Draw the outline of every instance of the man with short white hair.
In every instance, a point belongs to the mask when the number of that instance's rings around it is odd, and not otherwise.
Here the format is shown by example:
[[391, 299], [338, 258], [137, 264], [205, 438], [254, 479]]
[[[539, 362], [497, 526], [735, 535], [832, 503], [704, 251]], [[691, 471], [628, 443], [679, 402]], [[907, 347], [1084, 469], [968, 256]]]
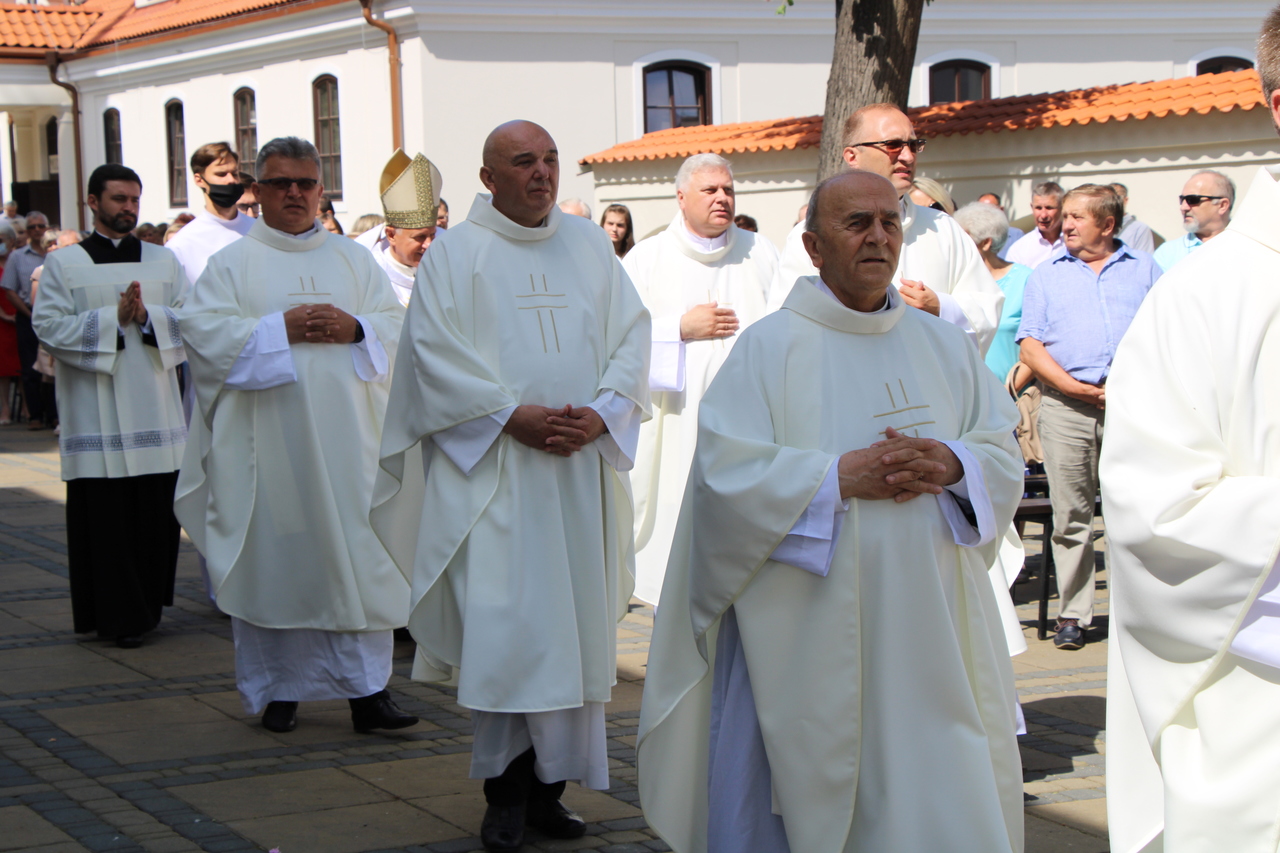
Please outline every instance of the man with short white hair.
[[1229, 177], [1215, 170], [1201, 170], [1192, 175], [1185, 184], [1179, 200], [1185, 234], [1176, 240], [1165, 241], [1153, 254], [1154, 259], [1166, 272], [1205, 243], [1225, 231], [1230, 222], [1236, 194], [1236, 187]]
[[1062, 200], [1065, 190], [1054, 181], [1046, 181], [1034, 186], [1032, 193], [1032, 207], [1037, 231], [1029, 232], [1010, 245], [1003, 257], [1007, 260], [1033, 269], [1059, 251], [1063, 246], [1062, 231]]
[[737, 334], [785, 298], [776, 248], [764, 237], [735, 226], [735, 188], [730, 162], [718, 155], [704, 152], [685, 159], [676, 176], [678, 211], [667, 229], [635, 246], [622, 262], [653, 317], [653, 348], [649, 381], [655, 417], [642, 426], [632, 484], [636, 507], [636, 596], [657, 605], [696, 440], [697, 411], [701, 397], [732, 348]]
[[[844, 129], [844, 159], [849, 168], [874, 172], [890, 180], [898, 192], [902, 209], [903, 244], [893, 282], [908, 306], [927, 311], [966, 330], [985, 355], [999, 320], [1004, 297], [982, 261], [975, 245], [951, 217], [942, 212], [915, 204], [910, 197], [918, 155], [927, 140], [918, 137], [908, 116], [893, 104], [882, 103], [865, 106], [849, 116]], [[799, 223], [790, 232], [783, 252], [782, 271], [784, 284], [790, 285], [802, 276], [816, 275], [816, 270], [805, 251], [802, 238], [804, 223]]]
[[436, 237], [438, 221], [438, 200], [442, 179], [438, 170], [421, 152], [411, 159], [403, 150], [398, 149], [383, 169], [380, 184], [380, 195], [386, 223], [368, 230], [356, 237], [356, 242], [368, 248], [387, 275], [402, 305], [407, 306], [412, 295], [416, 270], [423, 256]]
[[590, 220], [592, 217], [590, 207], [583, 200], [576, 198], [570, 198], [559, 203], [559, 207], [561, 211], [567, 214], [581, 217]]

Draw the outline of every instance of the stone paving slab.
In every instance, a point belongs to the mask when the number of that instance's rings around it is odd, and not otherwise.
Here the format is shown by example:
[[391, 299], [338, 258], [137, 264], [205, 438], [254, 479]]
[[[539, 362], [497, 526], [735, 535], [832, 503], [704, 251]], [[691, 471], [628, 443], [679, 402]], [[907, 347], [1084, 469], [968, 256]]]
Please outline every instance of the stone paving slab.
[[[285, 853], [471, 853], [482, 849], [477, 837], [484, 806], [481, 783], [468, 778], [471, 735], [470, 717], [449, 688], [411, 682], [412, 644], [397, 644], [390, 690], [400, 706], [423, 717], [421, 724], [398, 732], [360, 735], [352, 730], [346, 702], [304, 703], [295, 733], [270, 733], [242, 708], [234, 686], [234, 659], [229, 620], [206, 602], [191, 544], [183, 539], [175, 603], [142, 650], [128, 650], [71, 632], [62, 501], [55, 443], [47, 432], [28, 433], [22, 426], [0, 429], [0, 851], [168, 853], [267, 850]], [[1022, 741], [1028, 853], [1103, 853], [1107, 850], [1105, 812], [1106, 574], [1101, 572], [1098, 613], [1086, 648], [1068, 654], [1034, 638], [1038, 578], [1014, 588], [1030, 649], [1013, 662], [1029, 728]], [[523, 853], [578, 850], [637, 853], [669, 849], [649, 830], [638, 807], [634, 749], [652, 619], [652, 610], [637, 603], [619, 626], [619, 682], [606, 713], [612, 787], [605, 793], [569, 786], [564, 799], [589, 821], [587, 838], [554, 842], [531, 833]], [[1038, 568], [1038, 530], [1028, 529], [1029, 573]]]

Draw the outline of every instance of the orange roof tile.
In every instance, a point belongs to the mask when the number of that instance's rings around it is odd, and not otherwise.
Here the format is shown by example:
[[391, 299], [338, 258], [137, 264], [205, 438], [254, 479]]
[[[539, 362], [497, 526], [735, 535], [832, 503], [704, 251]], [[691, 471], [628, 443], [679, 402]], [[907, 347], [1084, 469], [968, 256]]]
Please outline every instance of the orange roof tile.
[[[1151, 82], [1106, 86], [1062, 92], [935, 105], [908, 110], [920, 135], [927, 137], [1019, 130], [1165, 116], [1230, 111], [1238, 107], [1247, 111], [1264, 104], [1258, 75], [1253, 69]], [[729, 153], [790, 150], [815, 147], [820, 143], [823, 116], [809, 117], [673, 129], [653, 132], [581, 159], [581, 165], [683, 157], [702, 152]]]
[[100, 9], [81, 6], [68, 7], [0, 4], [0, 48], [9, 47], [70, 50], [101, 15]]
[[76, 45], [81, 48], [115, 42], [208, 22], [256, 10], [302, 2], [302, 0], [168, 0], [140, 8], [135, 7], [133, 0], [106, 0], [114, 8], [104, 16], [103, 25], [97, 28]]

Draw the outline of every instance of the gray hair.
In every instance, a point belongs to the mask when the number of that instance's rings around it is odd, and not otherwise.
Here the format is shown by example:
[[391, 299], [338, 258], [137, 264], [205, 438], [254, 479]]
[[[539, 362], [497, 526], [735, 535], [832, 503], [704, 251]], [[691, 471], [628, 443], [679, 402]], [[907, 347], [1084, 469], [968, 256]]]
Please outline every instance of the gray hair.
[[977, 245], [988, 239], [992, 240], [991, 250], [998, 252], [1007, 240], [1009, 228], [1009, 220], [1002, 210], [992, 205], [976, 201], [959, 208], [954, 215], [954, 219]]
[[1052, 181], [1046, 181], [1035, 185], [1032, 189], [1032, 197], [1038, 196], [1053, 197], [1059, 200], [1066, 194], [1061, 185]]
[[24, 222], [24, 226], [30, 222], [30, 220], [37, 217], [43, 221], [47, 227], [49, 224], [49, 220], [47, 216], [40, 211], [32, 210], [27, 213], [25, 217], [23, 217]]
[[701, 153], [690, 156], [682, 163], [675, 177], [675, 182], [677, 189], [682, 189], [687, 186], [693, 175], [702, 171], [714, 169], [722, 169], [729, 172], [731, 179], [733, 174], [730, 162], [721, 156], [713, 153]]
[[1220, 187], [1219, 192], [1227, 197], [1229, 201], [1229, 206], [1233, 209], [1236, 196], [1236, 187], [1233, 181], [1227, 175], [1215, 170], [1201, 170], [1190, 176], [1193, 178], [1203, 175], [1213, 176], [1217, 181]]
[[317, 150], [312, 143], [302, 138], [289, 136], [291, 137], [278, 137], [269, 141], [258, 150], [255, 174], [261, 174], [268, 159], [274, 157], [282, 157], [293, 160], [302, 161], [310, 161], [315, 164], [317, 170], [321, 170], [321, 161]]
[[0, 240], [13, 241], [17, 241], [17, 234], [14, 228], [7, 222], [0, 222]]
[[579, 198], [570, 198], [559, 202], [558, 207], [566, 213], [570, 212], [565, 208], [576, 206], [580, 208], [583, 212], [580, 214], [571, 214], [578, 215], [591, 220], [592, 216], [591, 208], [586, 202]]

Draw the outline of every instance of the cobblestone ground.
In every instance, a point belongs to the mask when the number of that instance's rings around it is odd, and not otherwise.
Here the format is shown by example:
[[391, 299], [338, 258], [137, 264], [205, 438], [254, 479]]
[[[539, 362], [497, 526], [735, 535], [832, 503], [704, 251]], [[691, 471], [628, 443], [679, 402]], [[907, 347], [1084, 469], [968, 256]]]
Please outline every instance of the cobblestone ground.
[[[230, 623], [205, 601], [192, 548], [184, 539], [175, 605], [142, 649], [128, 651], [71, 631], [61, 482], [53, 436], [22, 426], [0, 427], [0, 851], [67, 853], [74, 851], [230, 851], [279, 849], [280, 853], [352, 853], [397, 851], [463, 853], [481, 849], [477, 835], [484, 804], [480, 784], [467, 778], [471, 722], [450, 691], [409, 681], [412, 645], [398, 643], [391, 689], [399, 705], [423, 718], [418, 726], [386, 735], [354, 733], [345, 702], [303, 704], [295, 733], [270, 734], [242, 711], [235, 691]], [[1101, 853], [1106, 850], [1103, 763], [1105, 615], [1082, 652], [1059, 652], [1027, 631], [1032, 650], [1014, 660], [1030, 733], [1022, 739], [1029, 853]], [[652, 612], [637, 605], [619, 628], [619, 683], [608, 711], [612, 789], [602, 793], [570, 787], [565, 800], [589, 821], [588, 837], [568, 843], [530, 837], [529, 852], [595, 849], [607, 853], [642, 853], [669, 849], [648, 829], [637, 806], [634, 746]], [[1019, 600], [1034, 594], [1035, 581], [1016, 587]], [[1019, 606], [1026, 625], [1034, 619], [1034, 603]], [[953, 775], [964, 768], [938, 767], [938, 774]]]

